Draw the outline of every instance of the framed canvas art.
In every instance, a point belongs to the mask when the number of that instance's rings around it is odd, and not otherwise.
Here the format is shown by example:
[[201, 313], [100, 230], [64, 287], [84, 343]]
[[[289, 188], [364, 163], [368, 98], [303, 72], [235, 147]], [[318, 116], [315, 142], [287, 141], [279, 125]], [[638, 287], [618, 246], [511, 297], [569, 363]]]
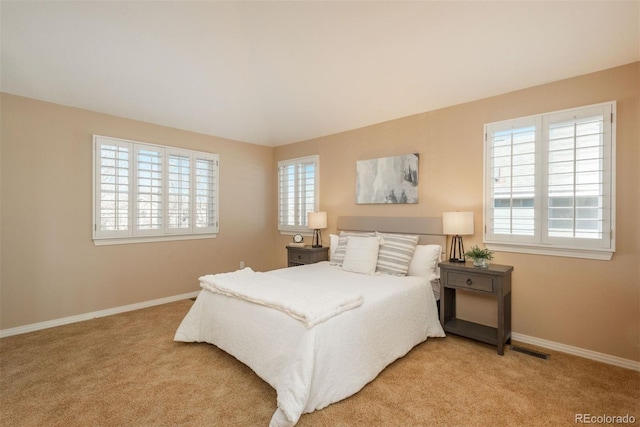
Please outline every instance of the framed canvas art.
[[405, 155], [358, 161], [356, 163], [356, 204], [418, 204], [418, 175], [419, 153]]

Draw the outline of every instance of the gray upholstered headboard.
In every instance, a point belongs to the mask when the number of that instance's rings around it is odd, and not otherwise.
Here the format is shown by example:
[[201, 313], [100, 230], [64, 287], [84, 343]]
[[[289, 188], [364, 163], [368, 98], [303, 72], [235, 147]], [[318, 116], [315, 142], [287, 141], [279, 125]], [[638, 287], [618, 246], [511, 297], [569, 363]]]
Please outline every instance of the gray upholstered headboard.
[[357, 216], [337, 216], [337, 229], [347, 231], [375, 231], [391, 233], [395, 233], [416, 234], [420, 236], [419, 244], [439, 244], [445, 252], [446, 248], [446, 235], [443, 235], [442, 221], [442, 217], [379, 217]]

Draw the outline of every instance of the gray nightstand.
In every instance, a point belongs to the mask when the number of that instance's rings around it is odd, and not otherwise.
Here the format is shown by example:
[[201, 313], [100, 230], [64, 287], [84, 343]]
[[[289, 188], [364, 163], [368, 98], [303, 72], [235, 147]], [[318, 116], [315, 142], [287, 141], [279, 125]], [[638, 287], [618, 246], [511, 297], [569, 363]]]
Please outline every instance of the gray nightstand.
[[328, 253], [329, 247], [314, 248], [310, 246], [304, 246], [300, 247], [296, 246], [287, 246], [288, 256], [288, 267], [298, 266], [300, 265], [311, 264], [323, 261], [328, 261]]
[[[492, 264], [487, 268], [474, 267], [472, 263], [454, 263], [446, 261], [439, 263], [440, 271], [441, 297], [440, 304], [440, 320], [445, 332], [453, 333], [497, 346], [499, 355], [504, 355], [504, 344], [510, 342], [511, 338], [511, 278], [512, 266]], [[456, 318], [456, 289], [493, 296], [497, 300], [498, 306], [498, 317], [497, 328], [487, 326]]]

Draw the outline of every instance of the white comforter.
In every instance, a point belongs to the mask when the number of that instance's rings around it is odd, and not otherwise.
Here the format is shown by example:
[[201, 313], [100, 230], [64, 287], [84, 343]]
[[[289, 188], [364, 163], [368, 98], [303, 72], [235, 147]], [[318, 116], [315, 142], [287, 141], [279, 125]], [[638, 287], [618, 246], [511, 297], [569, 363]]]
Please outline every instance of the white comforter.
[[315, 286], [286, 279], [274, 274], [256, 272], [249, 268], [246, 268], [232, 272], [200, 277], [201, 287], [209, 291], [255, 303], [279, 310], [304, 323], [306, 327], [310, 328], [344, 311], [352, 309], [361, 305], [364, 299], [361, 294], [351, 292], [347, 289], [343, 289], [338, 292], [327, 291], [326, 287]]
[[207, 342], [217, 346], [246, 364], [277, 391], [277, 407], [269, 426], [294, 426], [301, 415], [319, 409], [354, 394], [371, 381], [388, 365], [405, 354], [428, 337], [444, 337], [444, 332], [439, 324], [435, 301], [430, 283], [424, 278], [381, 275], [371, 276], [347, 272], [326, 262], [314, 264], [277, 270], [267, 273], [290, 280], [324, 287], [329, 291], [348, 290], [363, 295], [364, 301], [361, 306], [341, 313], [309, 329], [304, 324], [281, 311], [235, 298], [203, 290], [177, 330], [174, 340], [188, 342]]

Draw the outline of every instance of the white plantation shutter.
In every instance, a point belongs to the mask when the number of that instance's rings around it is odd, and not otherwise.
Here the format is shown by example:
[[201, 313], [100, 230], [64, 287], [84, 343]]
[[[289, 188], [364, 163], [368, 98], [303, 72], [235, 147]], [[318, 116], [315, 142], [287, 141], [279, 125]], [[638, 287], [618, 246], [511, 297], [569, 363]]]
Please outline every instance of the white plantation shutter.
[[189, 153], [182, 153], [172, 150], [167, 150], [167, 167], [168, 171], [167, 188], [167, 207], [166, 214], [167, 232], [179, 232], [191, 229], [191, 202], [192, 160]]
[[101, 140], [96, 142], [95, 150], [98, 154], [95, 158], [95, 207], [96, 217], [94, 230], [95, 236], [127, 236], [131, 234], [131, 207], [130, 198], [132, 165], [131, 164], [131, 145], [119, 141]]
[[610, 247], [612, 181], [610, 176], [611, 164], [611, 144], [606, 142], [611, 141], [611, 117], [613, 112], [609, 105], [605, 105], [552, 115], [544, 118], [543, 128], [548, 137], [548, 160], [543, 171], [546, 181], [547, 192], [543, 204], [543, 213], [546, 217], [544, 223], [547, 227], [547, 241], [568, 245], [578, 241], [580, 245], [606, 248]]
[[282, 231], [298, 232], [303, 231], [308, 231], [307, 222], [307, 214], [318, 210], [318, 186], [319, 166], [318, 155], [282, 161], [278, 162], [278, 216], [279, 220], [278, 229]]
[[615, 247], [613, 236], [615, 213], [615, 102], [602, 104], [485, 125], [485, 243], [495, 249], [534, 253], [553, 253], [569, 256], [610, 259]]
[[163, 171], [163, 149], [149, 145], [135, 144], [136, 160], [136, 176], [137, 200], [136, 209], [137, 229], [140, 234], [152, 234], [162, 229], [162, 219], [163, 181], [162, 177]]
[[536, 175], [535, 171], [536, 163], [536, 146], [537, 134], [535, 121], [529, 120], [520, 121], [494, 125], [487, 128], [488, 152], [488, 170], [490, 175], [487, 184], [489, 195], [487, 214], [487, 233], [491, 236], [499, 235], [503, 240], [523, 242], [529, 242], [534, 241], [536, 228], [535, 227], [536, 214], [535, 203]]
[[196, 155], [195, 182], [195, 228], [201, 231], [206, 230], [212, 232], [217, 232], [217, 226], [218, 222], [217, 215], [218, 174], [217, 170], [218, 166], [218, 155], [206, 155], [203, 153]]
[[218, 182], [219, 170], [218, 155], [99, 136], [94, 136], [94, 240], [97, 244], [128, 243], [171, 236], [193, 236], [184, 238], [195, 238], [199, 236], [214, 236], [218, 231]]

